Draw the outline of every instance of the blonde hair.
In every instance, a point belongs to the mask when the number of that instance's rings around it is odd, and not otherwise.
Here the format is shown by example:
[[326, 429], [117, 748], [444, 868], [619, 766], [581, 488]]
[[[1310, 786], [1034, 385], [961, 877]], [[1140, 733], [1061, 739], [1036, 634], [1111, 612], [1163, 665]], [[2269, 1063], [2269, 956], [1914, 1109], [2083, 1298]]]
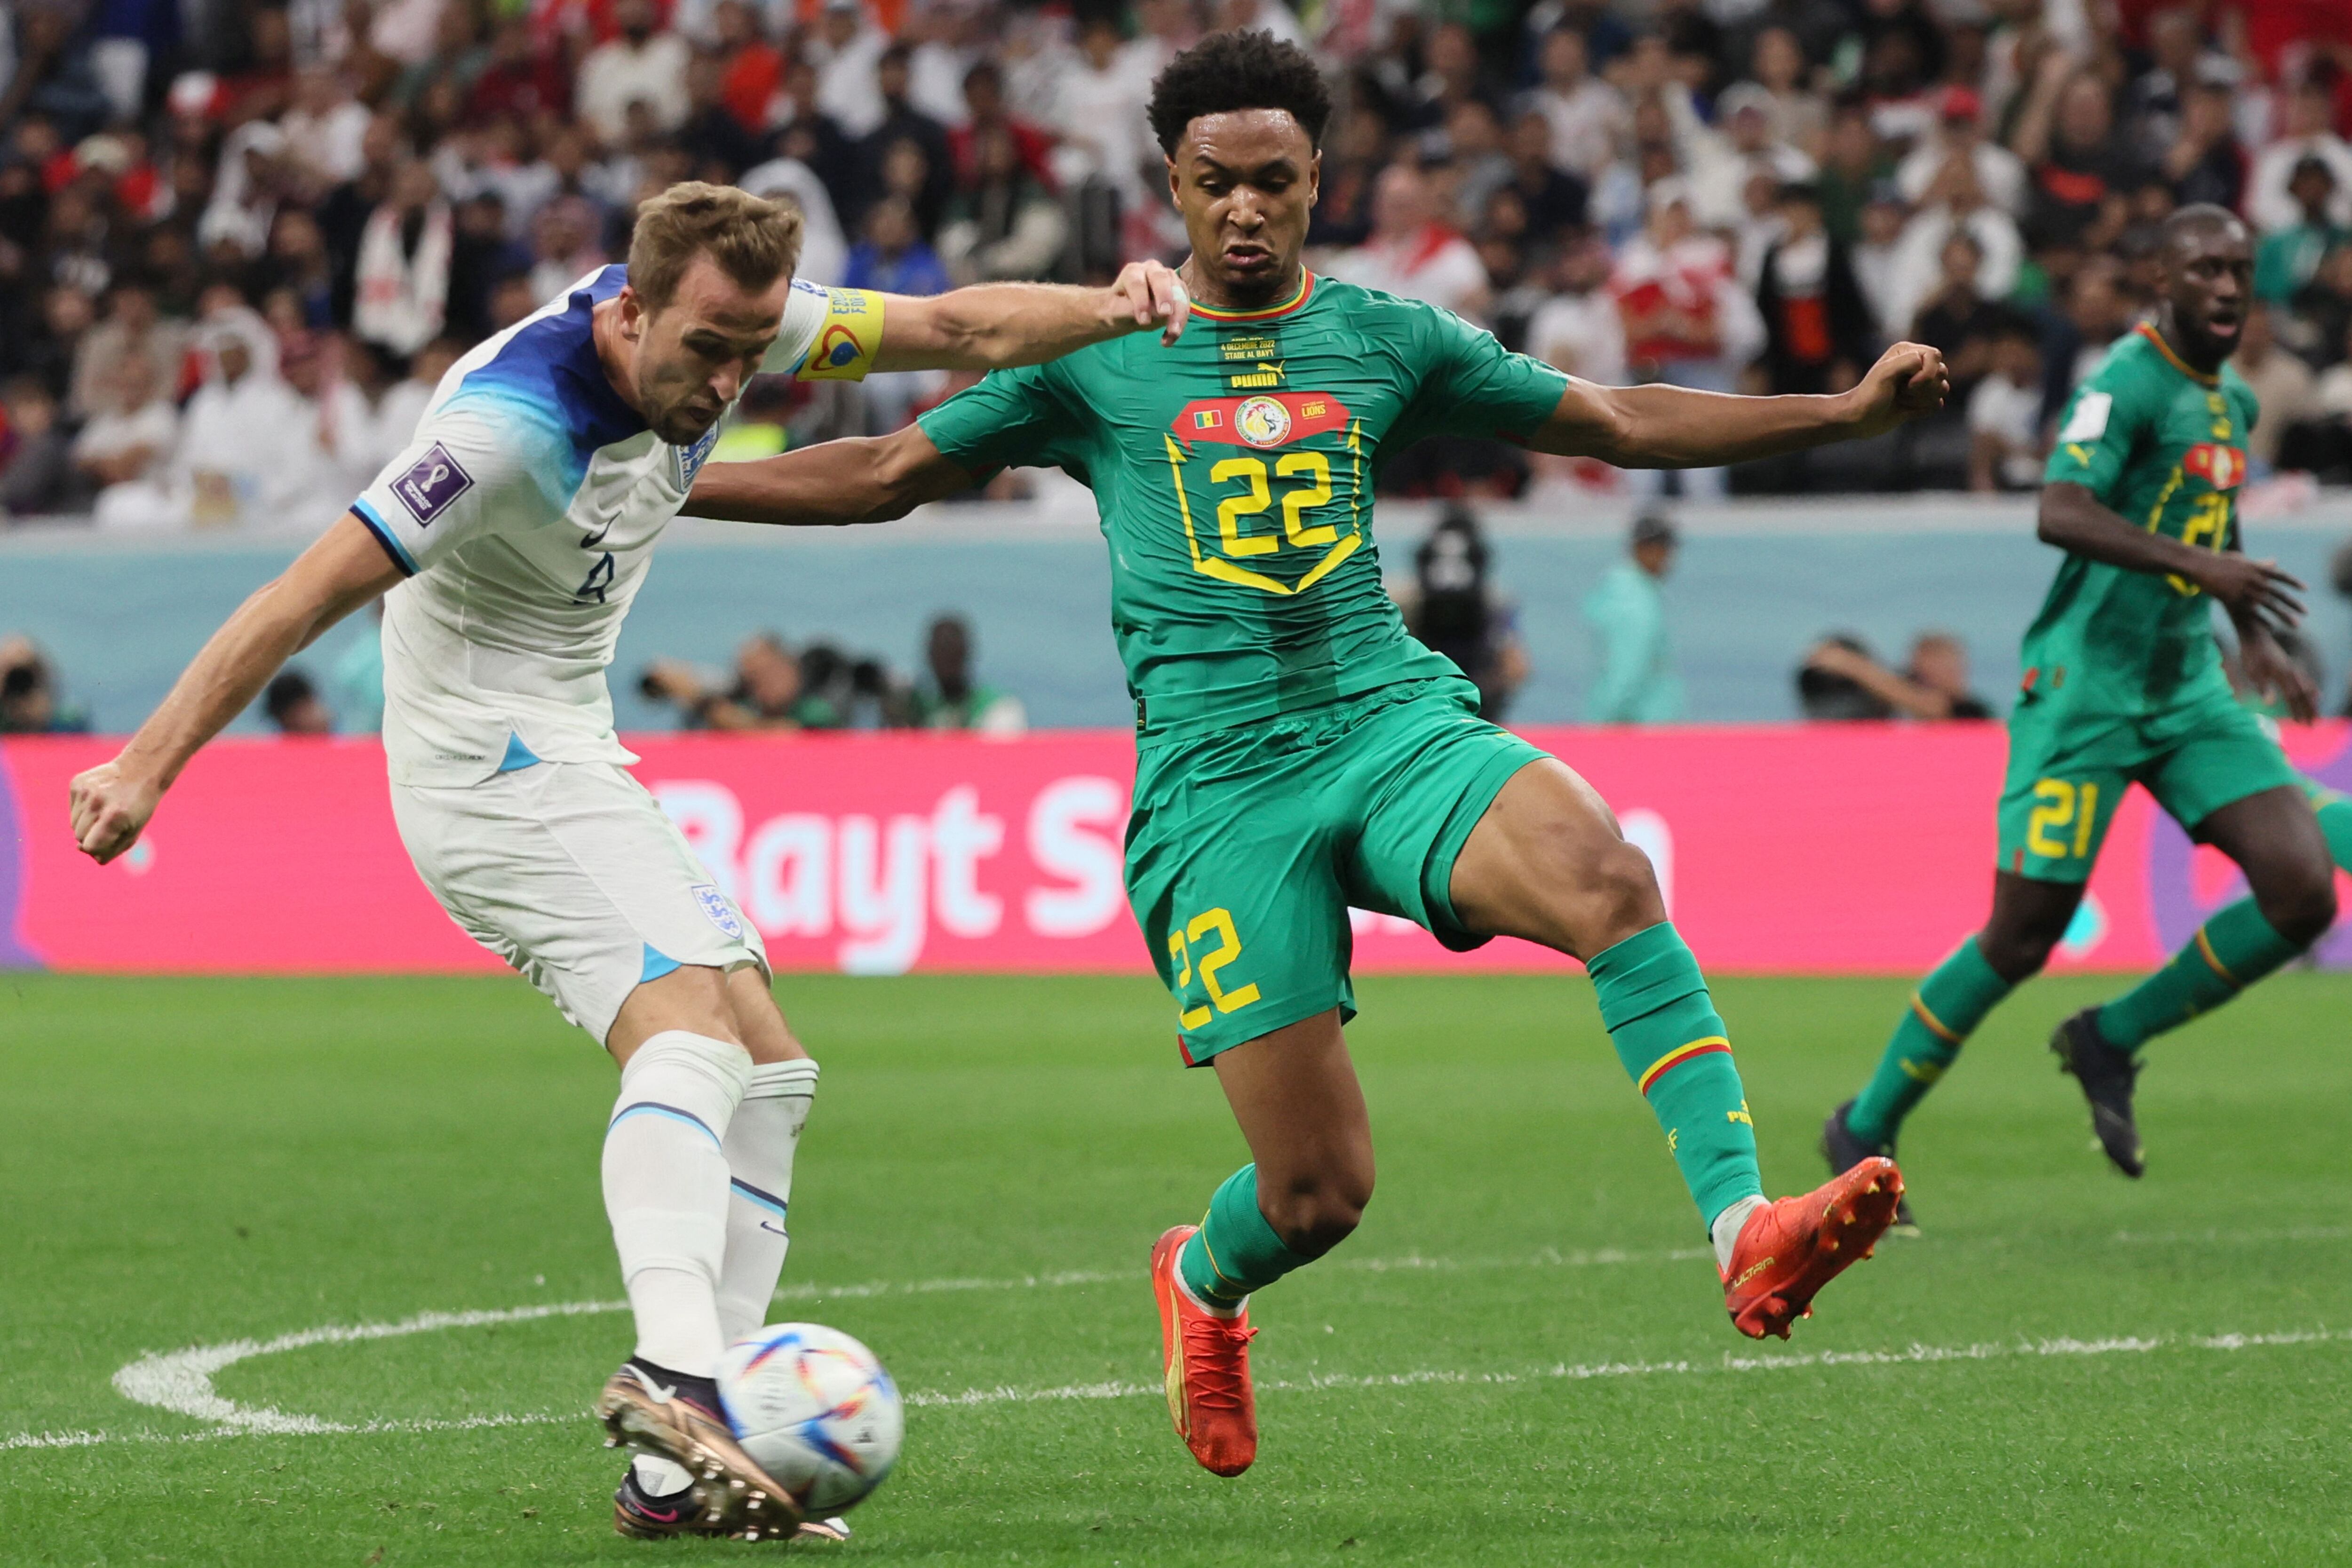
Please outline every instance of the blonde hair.
[[650, 310], [668, 304], [696, 256], [707, 253], [735, 283], [752, 290], [766, 289], [795, 268], [802, 247], [803, 217], [795, 206], [755, 196], [740, 188], [683, 181], [639, 205], [627, 262], [629, 284]]

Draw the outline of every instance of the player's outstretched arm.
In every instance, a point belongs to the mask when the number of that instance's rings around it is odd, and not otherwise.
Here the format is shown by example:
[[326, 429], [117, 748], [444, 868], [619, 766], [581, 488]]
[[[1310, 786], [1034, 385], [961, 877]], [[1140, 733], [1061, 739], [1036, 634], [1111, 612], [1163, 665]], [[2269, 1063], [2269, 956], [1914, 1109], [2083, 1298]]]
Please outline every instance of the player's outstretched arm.
[[707, 464], [699, 472], [684, 510], [689, 516], [786, 526], [833, 526], [887, 521], [899, 518], [918, 505], [970, 489], [973, 476], [941, 454], [919, 425], [909, 425], [886, 437], [832, 440], [754, 462]]
[[211, 637], [161, 704], [113, 760], [79, 773], [70, 784], [71, 826], [79, 848], [103, 864], [134, 844], [165, 792], [194, 753], [252, 701], [287, 659], [351, 612], [384, 593], [404, 574], [357, 516], [347, 513], [278, 577], [254, 593]]
[[2264, 631], [2293, 628], [2302, 618], [2304, 584], [2268, 560], [2252, 560], [2234, 548], [2221, 552], [2195, 547], [2137, 526], [2100, 502], [2087, 485], [2057, 479], [2044, 486], [2039, 506], [2037, 532], [2042, 542], [2095, 561], [2148, 574], [2174, 576], [2204, 589], [2229, 612], [2243, 636], [2249, 625]]
[[1190, 299], [1176, 272], [1156, 260], [1129, 264], [1107, 289], [1030, 283], [982, 284], [929, 297], [886, 296], [882, 337], [872, 368], [877, 371], [935, 369], [988, 371], [1045, 363], [1098, 342], [1157, 327], [1165, 344], [1173, 344], [1189, 321]]
[[1621, 468], [1710, 467], [1751, 460], [1843, 440], [1873, 437], [1940, 407], [1950, 382], [1939, 351], [1925, 345], [1902, 342], [1888, 349], [1861, 383], [1843, 395], [1758, 397], [1710, 393], [1662, 384], [1609, 388], [1580, 381], [1573, 383], [1529, 445], [1538, 450], [1564, 455], [1594, 457]]

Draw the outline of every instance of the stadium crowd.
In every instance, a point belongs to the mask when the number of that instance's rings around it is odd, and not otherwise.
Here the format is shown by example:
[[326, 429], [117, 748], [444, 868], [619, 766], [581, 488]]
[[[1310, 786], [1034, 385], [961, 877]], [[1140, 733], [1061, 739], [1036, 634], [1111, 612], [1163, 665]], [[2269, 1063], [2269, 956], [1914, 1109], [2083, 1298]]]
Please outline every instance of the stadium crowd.
[[[1311, 259], [1331, 274], [1433, 300], [1583, 376], [1780, 392], [1837, 389], [1896, 335], [1936, 342], [1956, 371], [1947, 415], [1873, 443], [1665, 481], [1486, 448], [1404, 457], [1385, 478], [1403, 492], [1517, 493], [1532, 480], [1720, 491], [2030, 486], [2059, 404], [2100, 350], [2149, 309], [2155, 225], [2179, 203], [2221, 202], [2258, 232], [2257, 313], [2241, 358], [2265, 406], [2254, 463], [2352, 478], [2352, 5], [2333, 0], [1163, 0], [1034, 6], [965, 0], [19, 0], [0, 23], [0, 508], [12, 514], [91, 511], [103, 527], [167, 529], [332, 517], [403, 440], [451, 357], [625, 250], [635, 202], [682, 177], [733, 181], [802, 206], [810, 279], [919, 294], [983, 278], [1105, 278], [1124, 259], [1182, 250], [1141, 110], [1156, 69], [1205, 28], [1260, 26], [1313, 46], [1345, 91], [1328, 144]], [[762, 416], [777, 441], [893, 426], [949, 389], [940, 377], [888, 376], [860, 386], [771, 391]]]

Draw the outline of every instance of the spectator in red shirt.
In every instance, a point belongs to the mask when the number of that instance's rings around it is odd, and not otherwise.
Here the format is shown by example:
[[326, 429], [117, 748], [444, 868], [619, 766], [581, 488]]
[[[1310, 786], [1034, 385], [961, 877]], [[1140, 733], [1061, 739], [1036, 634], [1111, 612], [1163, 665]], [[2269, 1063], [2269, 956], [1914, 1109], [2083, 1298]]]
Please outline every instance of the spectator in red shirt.
[[509, 119], [530, 125], [543, 117], [563, 118], [570, 110], [571, 81], [555, 51], [538, 47], [527, 16], [509, 16], [500, 21], [491, 39], [489, 60], [475, 81], [467, 102], [467, 122], [478, 126]]
[[1055, 188], [1049, 162], [1055, 140], [1049, 133], [1013, 115], [1006, 105], [1002, 72], [993, 62], [981, 61], [965, 73], [962, 89], [970, 120], [963, 125], [950, 128], [947, 134], [958, 182], [968, 186], [981, 180], [978, 152], [984, 136], [999, 132], [1010, 138], [1023, 170], [1048, 193]]
[[2034, 245], [2079, 241], [2089, 250], [2104, 250], [2114, 241], [2125, 220], [2124, 197], [2137, 184], [2136, 163], [2116, 138], [2112, 97], [2105, 80], [2090, 69], [2058, 77], [2052, 71], [2038, 82], [2015, 132], [2015, 151], [2028, 163], [2033, 175], [2028, 226]]
[[244, 68], [230, 77], [224, 85], [227, 106], [225, 122], [232, 128], [256, 119], [275, 119], [292, 104], [295, 84], [288, 14], [283, 8], [257, 8], [251, 13], [250, 34], [251, 57]]
[[1872, 321], [1844, 247], [1825, 231], [1818, 190], [1808, 182], [1780, 186], [1777, 205], [1783, 235], [1765, 254], [1760, 271], [1757, 300], [1768, 333], [1763, 363], [1774, 394], [1819, 394], [1843, 391], [1858, 379], [1860, 367], [1872, 358]]
[[712, 12], [712, 22], [719, 39], [718, 53], [726, 63], [719, 85], [720, 101], [745, 131], [758, 136], [770, 129], [772, 106], [782, 84], [786, 58], [763, 37], [757, 14], [741, 0], [720, 0]]

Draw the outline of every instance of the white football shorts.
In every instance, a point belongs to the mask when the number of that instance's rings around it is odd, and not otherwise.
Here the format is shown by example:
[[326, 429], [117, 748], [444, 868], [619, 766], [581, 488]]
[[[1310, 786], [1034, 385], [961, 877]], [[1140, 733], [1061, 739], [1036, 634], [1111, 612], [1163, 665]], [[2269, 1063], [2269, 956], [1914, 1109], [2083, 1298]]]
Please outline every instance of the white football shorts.
[[474, 939], [514, 967], [553, 1001], [565, 1016], [603, 1044], [621, 1006], [635, 986], [684, 965], [768, 968], [761, 937], [713, 879], [654, 797], [619, 764], [540, 762], [468, 786], [390, 785], [396, 825], [418, 873], [452, 919]]

